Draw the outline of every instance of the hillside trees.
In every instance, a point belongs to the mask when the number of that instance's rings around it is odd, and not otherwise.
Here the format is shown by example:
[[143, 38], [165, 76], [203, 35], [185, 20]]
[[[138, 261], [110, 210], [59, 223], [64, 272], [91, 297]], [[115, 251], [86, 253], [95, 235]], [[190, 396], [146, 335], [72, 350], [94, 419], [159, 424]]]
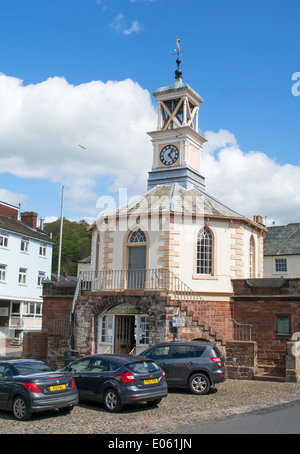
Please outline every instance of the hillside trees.
[[[61, 274], [65, 270], [68, 275], [77, 276], [77, 263], [91, 254], [91, 234], [87, 229], [89, 225], [86, 221], [82, 220], [78, 222], [70, 221], [64, 218], [63, 223], [62, 248], [61, 259]], [[60, 229], [60, 219], [58, 219], [51, 223], [45, 224], [44, 229], [49, 235], [52, 233], [52, 238], [56, 243], [53, 249], [52, 272], [57, 274], [58, 268], [59, 241]]]

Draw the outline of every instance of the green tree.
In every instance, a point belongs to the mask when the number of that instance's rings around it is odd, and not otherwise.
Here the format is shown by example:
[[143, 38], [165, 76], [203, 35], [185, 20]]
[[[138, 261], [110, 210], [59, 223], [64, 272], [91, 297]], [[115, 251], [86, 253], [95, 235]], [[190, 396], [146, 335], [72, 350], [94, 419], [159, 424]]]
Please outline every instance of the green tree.
[[[70, 221], [64, 218], [63, 223], [62, 248], [61, 257], [61, 266], [60, 273], [66, 271], [68, 275], [77, 276], [77, 263], [91, 254], [91, 234], [88, 230], [89, 225], [86, 221], [82, 220], [78, 222]], [[59, 219], [51, 223], [45, 224], [44, 230], [50, 235], [52, 232], [52, 238], [56, 243], [53, 249], [52, 272], [57, 274], [59, 249], [60, 225], [60, 219]]]

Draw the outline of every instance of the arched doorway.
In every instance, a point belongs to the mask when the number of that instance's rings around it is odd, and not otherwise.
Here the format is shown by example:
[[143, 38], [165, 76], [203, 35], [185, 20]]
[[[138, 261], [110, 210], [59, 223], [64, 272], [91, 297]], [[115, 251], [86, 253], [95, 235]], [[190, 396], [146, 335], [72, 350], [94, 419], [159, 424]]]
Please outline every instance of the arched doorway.
[[144, 313], [140, 308], [131, 304], [126, 303], [114, 306], [109, 309], [98, 318], [98, 340], [97, 353], [114, 353], [118, 354], [123, 353], [129, 353], [134, 350], [136, 354], [139, 354], [149, 346], [149, 316]]
[[145, 232], [139, 228], [134, 230], [129, 237], [127, 246], [128, 251], [127, 268], [127, 289], [142, 289], [145, 287], [146, 275], [147, 253], [147, 241]]

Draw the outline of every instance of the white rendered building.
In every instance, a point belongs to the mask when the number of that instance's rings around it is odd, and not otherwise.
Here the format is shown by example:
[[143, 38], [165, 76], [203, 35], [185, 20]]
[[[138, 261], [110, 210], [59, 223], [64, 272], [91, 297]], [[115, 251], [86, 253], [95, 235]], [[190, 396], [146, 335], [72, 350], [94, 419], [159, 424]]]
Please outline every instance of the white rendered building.
[[21, 214], [21, 220], [19, 220], [18, 208], [0, 201], [0, 332], [4, 333], [6, 337], [11, 338], [15, 337], [26, 330], [40, 330], [42, 322], [42, 281], [51, 277], [52, 256], [53, 242], [44, 231], [37, 227], [37, 214], [33, 212], [26, 212]]

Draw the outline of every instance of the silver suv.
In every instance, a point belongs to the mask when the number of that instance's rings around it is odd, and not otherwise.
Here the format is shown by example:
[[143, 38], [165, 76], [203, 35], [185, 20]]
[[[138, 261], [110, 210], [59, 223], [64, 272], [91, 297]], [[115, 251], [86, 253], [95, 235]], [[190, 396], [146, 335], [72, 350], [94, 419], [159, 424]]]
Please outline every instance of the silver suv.
[[165, 371], [168, 387], [187, 387], [192, 393], [197, 395], [206, 394], [217, 383], [224, 382], [227, 377], [224, 358], [220, 353], [216, 347], [209, 344], [198, 342], [174, 342], [170, 343], [161, 343], [147, 349], [141, 355], [153, 360]]

